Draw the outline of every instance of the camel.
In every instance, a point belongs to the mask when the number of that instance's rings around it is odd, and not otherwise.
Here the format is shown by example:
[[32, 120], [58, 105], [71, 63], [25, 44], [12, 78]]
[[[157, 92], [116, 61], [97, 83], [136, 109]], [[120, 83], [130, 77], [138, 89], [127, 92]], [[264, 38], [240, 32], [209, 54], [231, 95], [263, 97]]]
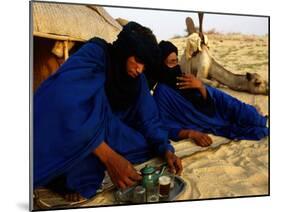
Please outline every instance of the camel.
[[[183, 54], [180, 60], [180, 65], [183, 73], [190, 73], [201, 79], [204, 83], [210, 85], [214, 87], [220, 87], [220, 83], [221, 84], [225, 85], [234, 90], [248, 92], [254, 94], [259, 94], [268, 95], [268, 85], [267, 81], [263, 80], [261, 76], [257, 73], [235, 74], [225, 68], [214, 59], [211, 55], [208, 48], [207, 43], [207, 37], [203, 36], [202, 29], [202, 24], [203, 14], [199, 12], [200, 33], [196, 32], [193, 20], [189, 17], [186, 18], [186, 22], [187, 30], [189, 35], [188, 38], [193, 36], [194, 38], [191, 44], [188, 40], [187, 45]], [[200, 43], [197, 49], [194, 44], [199, 41]]]

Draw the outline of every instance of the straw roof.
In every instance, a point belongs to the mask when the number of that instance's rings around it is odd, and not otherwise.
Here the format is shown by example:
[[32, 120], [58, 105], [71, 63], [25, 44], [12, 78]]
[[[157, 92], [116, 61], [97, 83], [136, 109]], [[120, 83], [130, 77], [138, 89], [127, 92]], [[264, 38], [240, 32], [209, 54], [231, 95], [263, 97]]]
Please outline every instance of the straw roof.
[[122, 28], [120, 24], [109, 15], [104, 8], [95, 6], [83, 5], [65, 4], [51, 3], [37, 2], [32, 3], [33, 15], [33, 35], [36, 36], [49, 38], [54, 39], [62, 40], [85, 41], [95, 36], [100, 37], [104, 39], [109, 42], [114, 41]]

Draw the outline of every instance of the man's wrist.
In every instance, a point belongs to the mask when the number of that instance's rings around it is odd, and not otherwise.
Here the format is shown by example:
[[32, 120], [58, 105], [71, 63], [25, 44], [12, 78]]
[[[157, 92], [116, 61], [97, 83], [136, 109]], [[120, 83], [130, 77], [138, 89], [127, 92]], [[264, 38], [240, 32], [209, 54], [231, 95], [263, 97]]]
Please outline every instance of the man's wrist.
[[175, 154], [171, 151], [169, 150], [168, 149], [165, 153], [165, 158], [167, 158]]
[[110, 159], [110, 158], [115, 152], [104, 142], [103, 142], [93, 151], [93, 155], [94, 154], [100, 159], [102, 163], [107, 164]]
[[188, 130], [184, 129], [185, 130], [181, 130], [179, 133], [179, 137], [183, 139], [187, 138], [191, 138], [192, 134], [191, 136], [192, 132], [192, 130]]

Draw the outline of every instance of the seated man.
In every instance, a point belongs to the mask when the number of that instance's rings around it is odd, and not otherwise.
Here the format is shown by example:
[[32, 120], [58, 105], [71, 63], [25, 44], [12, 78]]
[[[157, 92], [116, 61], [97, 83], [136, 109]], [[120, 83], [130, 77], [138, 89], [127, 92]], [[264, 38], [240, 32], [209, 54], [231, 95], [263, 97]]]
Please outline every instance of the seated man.
[[182, 75], [177, 60], [177, 48], [170, 42], [162, 40], [159, 44], [162, 54], [162, 67], [158, 74], [158, 83], [154, 91], [154, 99], [156, 100], [160, 113], [161, 118], [169, 133], [169, 138], [173, 140], [178, 140], [188, 138], [193, 139], [197, 145], [204, 146], [209, 146], [212, 142], [211, 138], [206, 133], [211, 133], [215, 135], [222, 136], [232, 139], [241, 139], [258, 140], [268, 135], [268, 129], [266, 125], [267, 118], [259, 114], [255, 107], [244, 103], [233, 97], [215, 88], [205, 85], [198, 79], [192, 75]]
[[174, 154], [174, 150], [169, 142], [167, 132], [163, 130], [156, 104], [148, 89], [145, 77], [142, 73], [154, 70], [157, 66], [157, 58], [159, 58], [159, 49], [155, 37], [149, 29], [134, 22], [129, 22], [118, 35], [118, 39], [111, 45], [99, 38], [95, 38], [86, 43], [61, 66], [56, 73], [47, 79], [38, 89], [34, 96], [34, 187], [43, 186], [51, 186], [67, 194], [76, 192], [82, 198], [92, 198], [100, 187], [105, 174], [106, 169], [112, 181], [118, 188], [127, 188], [137, 183], [142, 178], [131, 163], [141, 163], [157, 155], [165, 158], [170, 169], [178, 174], [182, 171], [181, 160]]

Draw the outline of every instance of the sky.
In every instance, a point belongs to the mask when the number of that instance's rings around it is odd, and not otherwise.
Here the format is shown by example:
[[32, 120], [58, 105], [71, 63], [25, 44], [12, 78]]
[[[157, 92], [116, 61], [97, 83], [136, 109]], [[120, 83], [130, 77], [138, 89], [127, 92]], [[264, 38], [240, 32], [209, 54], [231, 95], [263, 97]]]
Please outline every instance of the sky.
[[[124, 8], [104, 7], [107, 11], [112, 17], [116, 18], [120, 17], [129, 20], [133, 20], [141, 24], [150, 28], [156, 35], [157, 39], [162, 40], [166, 40], [174, 36], [180, 35], [181, 36], [186, 35], [185, 18], [189, 16], [192, 18], [196, 26], [198, 26], [198, 16], [196, 12], [172, 11], [153, 10], [133, 9]], [[268, 33], [268, 18], [264, 17], [235, 15], [217, 14], [205, 13], [203, 23], [203, 29], [206, 33], [206, 31], [214, 29], [218, 32], [225, 33], [231, 33], [231, 32], [247, 34], [264, 35]]]

